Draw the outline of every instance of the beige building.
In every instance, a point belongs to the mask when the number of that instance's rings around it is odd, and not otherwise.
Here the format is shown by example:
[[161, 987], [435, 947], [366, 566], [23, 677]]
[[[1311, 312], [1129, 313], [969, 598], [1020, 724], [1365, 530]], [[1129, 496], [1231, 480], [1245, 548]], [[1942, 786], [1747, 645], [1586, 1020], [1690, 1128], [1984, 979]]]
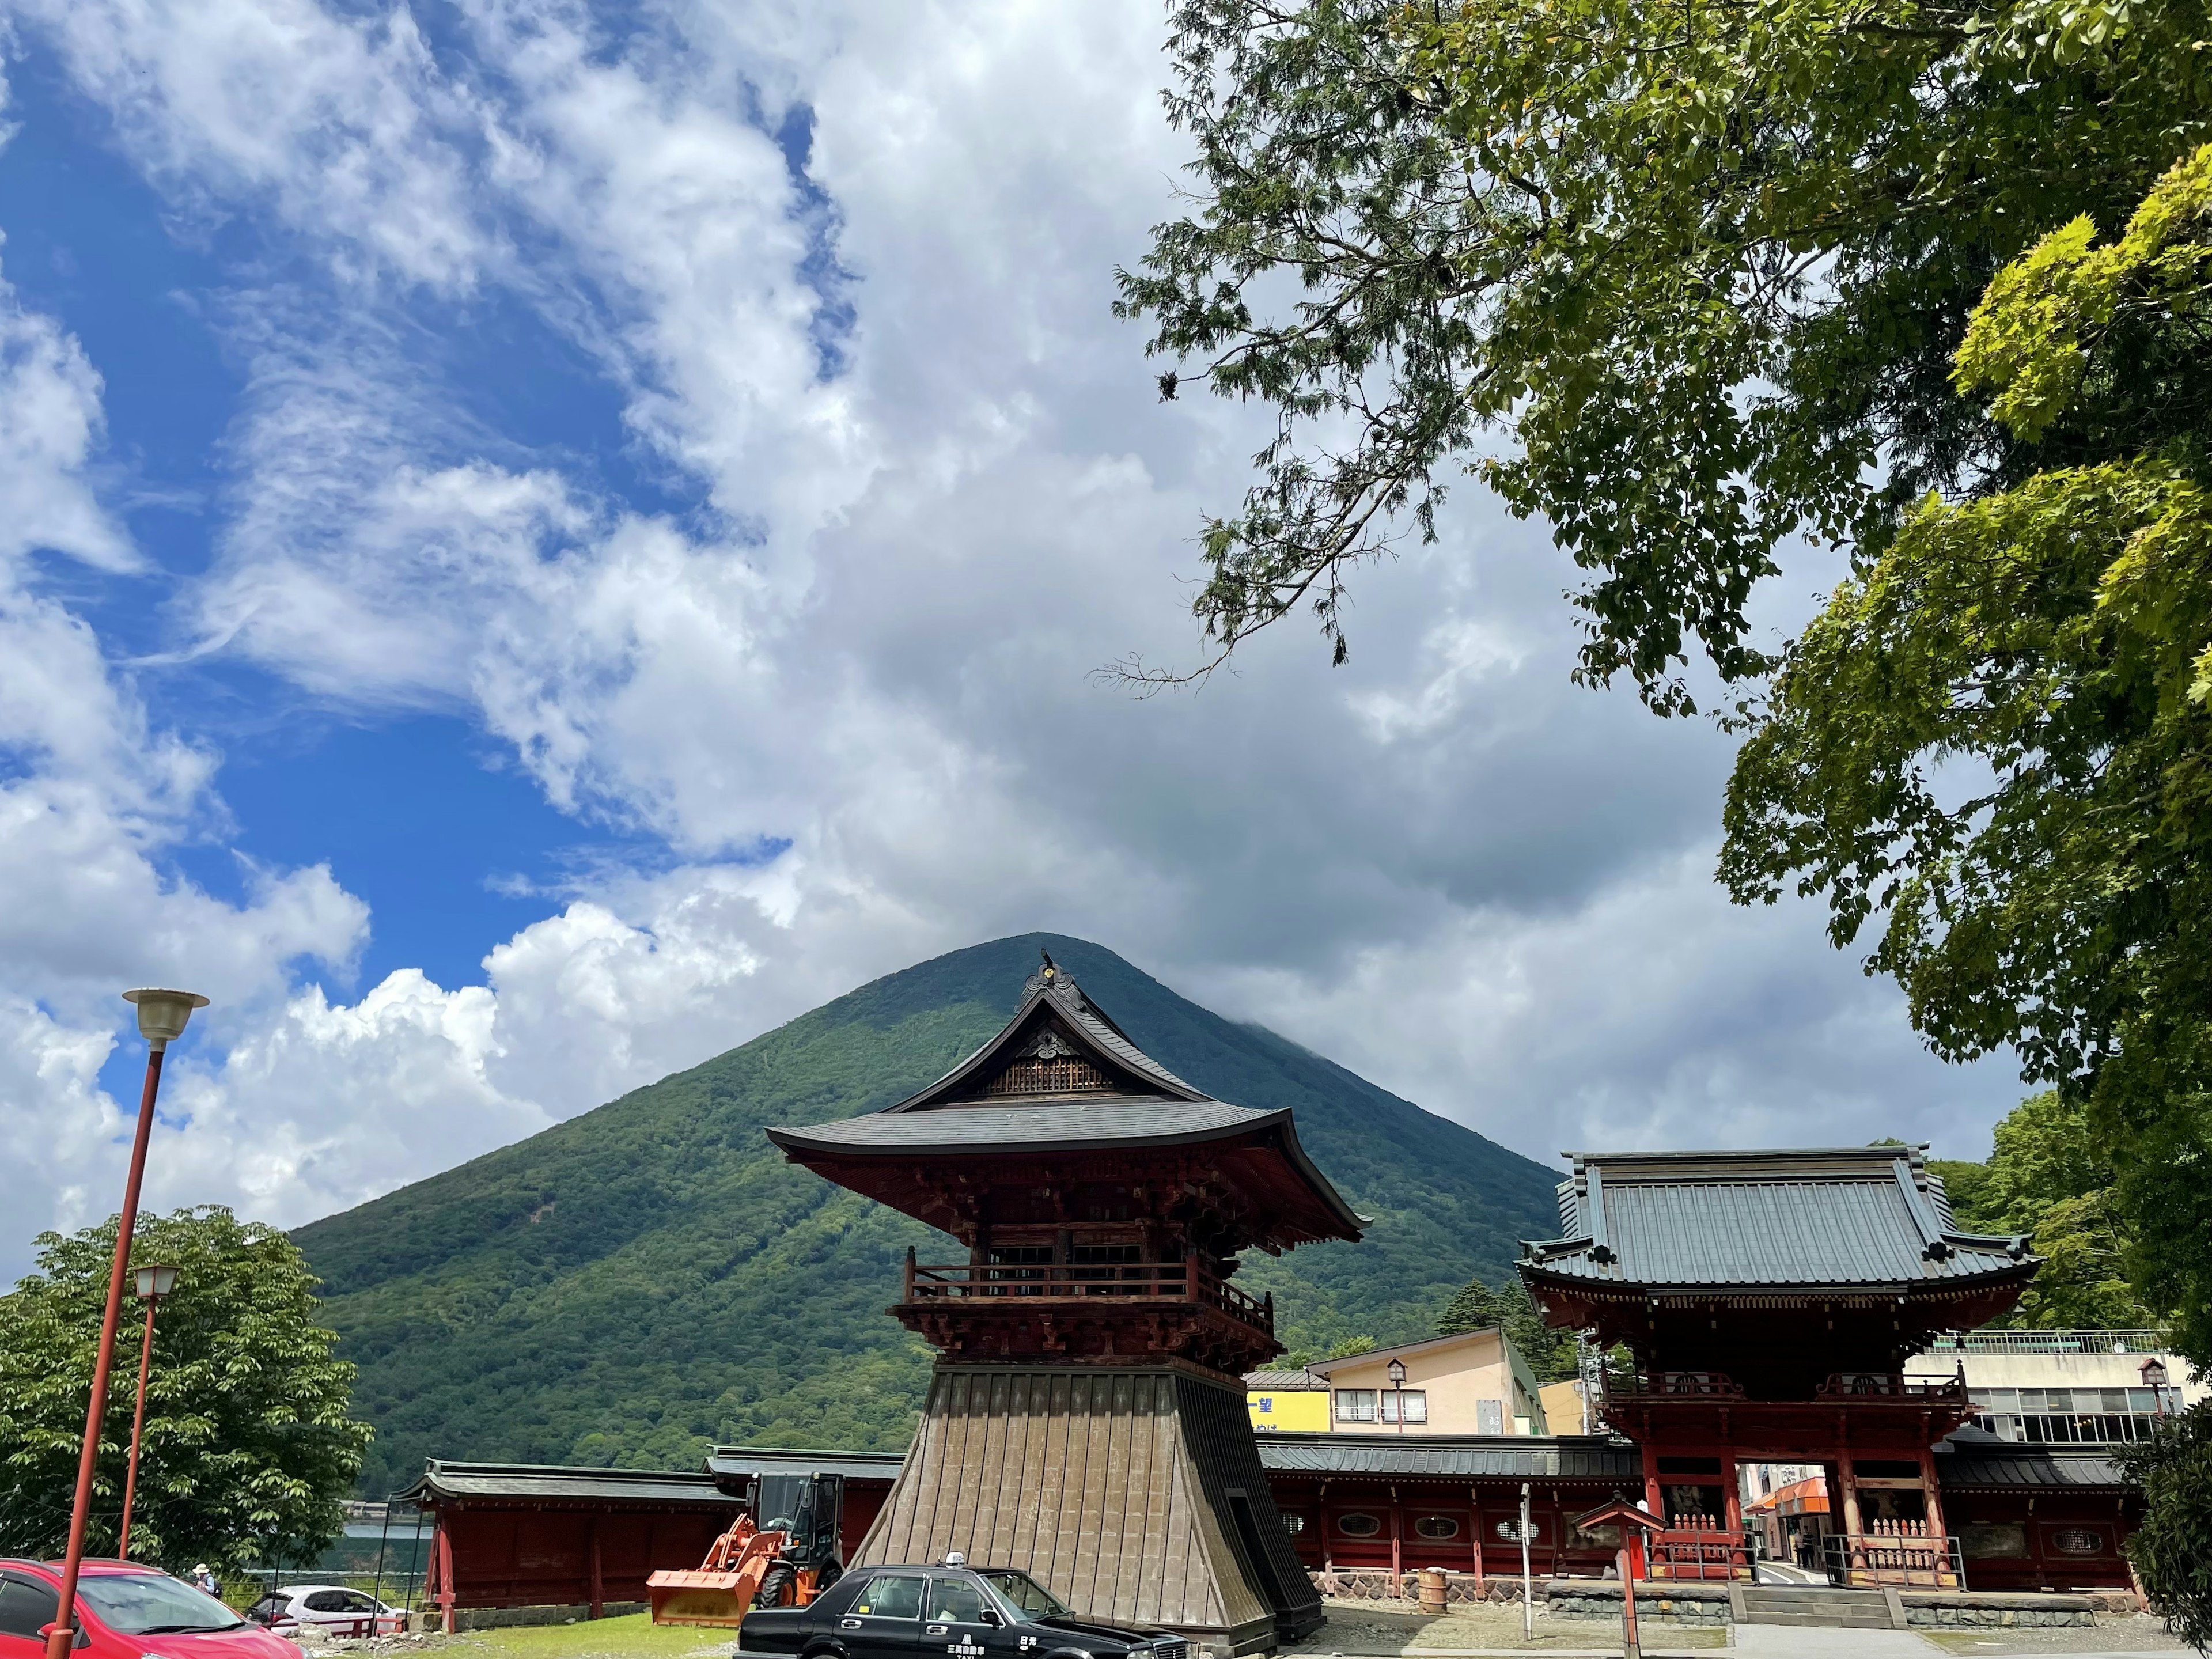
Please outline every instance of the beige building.
[[1550, 1433], [1538, 1383], [1521, 1355], [1499, 1329], [1486, 1329], [1311, 1364], [1307, 1370], [1328, 1393], [1330, 1431], [1340, 1434], [1540, 1435]]

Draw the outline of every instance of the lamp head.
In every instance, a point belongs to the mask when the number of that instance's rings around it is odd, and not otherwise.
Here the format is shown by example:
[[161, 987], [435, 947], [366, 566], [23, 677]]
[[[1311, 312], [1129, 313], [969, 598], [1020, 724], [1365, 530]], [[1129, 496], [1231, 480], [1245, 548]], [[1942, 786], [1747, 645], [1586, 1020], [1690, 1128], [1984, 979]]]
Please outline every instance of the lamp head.
[[1389, 1362], [1387, 1370], [1389, 1379], [1394, 1388], [1402, 1387], [1407, 1375], [1407, 1369], [1400, 1359], [1395, 1358]]
[[177, 1267], [167, 1265], [150, 1265], [136, 1268], [136, 1295], [143, 1299], [156, 1299], [168, 1296], [173, 1291], [178, 1275]]
[[2139, 1368], [2143, 1385], [2149, 1388], [2160, 1389], [2166, 1387], [2170, 1380], [2170, 1373], [2160, 1359], [2153, 1357]]
[[122, 993], [125, 1000], [136, 1004], [140, 1032], [156, 1052], [165, 1048], [167, 1042], [183, 1033], [193, 1010], [208, 1005], [209, 999], [198, 994], [172, 989], [143, 988]]

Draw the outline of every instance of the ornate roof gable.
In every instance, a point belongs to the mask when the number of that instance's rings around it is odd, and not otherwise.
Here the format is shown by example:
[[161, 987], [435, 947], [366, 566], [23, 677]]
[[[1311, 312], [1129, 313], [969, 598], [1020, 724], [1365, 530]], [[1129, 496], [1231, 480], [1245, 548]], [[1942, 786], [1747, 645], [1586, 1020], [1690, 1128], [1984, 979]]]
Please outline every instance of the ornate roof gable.
[[1052, 1101], [1164, 1099], [1199, 1102], [1211, 1099], [1142, 1052], [1046, 953], [1025, 984], [1023, 1000], [1007, 1025], [966, 1060], [915, 1095], [885, 1110], [892, 1114]]

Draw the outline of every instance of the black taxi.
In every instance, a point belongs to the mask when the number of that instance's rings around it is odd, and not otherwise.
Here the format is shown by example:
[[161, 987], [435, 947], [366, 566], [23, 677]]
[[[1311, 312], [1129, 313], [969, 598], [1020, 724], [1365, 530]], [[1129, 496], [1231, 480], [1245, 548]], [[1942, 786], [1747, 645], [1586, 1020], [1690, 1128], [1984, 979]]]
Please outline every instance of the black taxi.
[[747, 1613], [739, 1631], [738, 1659], [800, 1655], [801, 1659], [1188, 1659], [1187, 1640], [1170, 1632], [1116, 1627], [1082, 1619], [1024, 1572], [1003, 1567], [970, 1568], [957, 1554], [937, 1565], [856, 1567], [803, 1608], [763, 1608]]

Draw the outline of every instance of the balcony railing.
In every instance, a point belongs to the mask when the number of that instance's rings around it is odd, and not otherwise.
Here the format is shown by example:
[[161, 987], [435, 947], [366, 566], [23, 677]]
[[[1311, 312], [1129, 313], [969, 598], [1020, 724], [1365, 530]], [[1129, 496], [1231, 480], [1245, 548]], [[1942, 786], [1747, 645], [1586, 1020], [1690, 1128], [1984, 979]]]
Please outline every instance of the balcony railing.
[[908, 1304], [943, 1304], [1010, 1298], [1050, 1303], [1087, 1303], [1097, 1298], [1180, 1303], [1209, 1307], [1273, 1335], [1272, 1293], [1258, 1299], [1218, 1277], [1196, 1258], [1182, 1263], [1044, 1264], [1022, 1265], [919, 1264], [910, 1251], [905, 1267], [902, 1300]]
[[1909, 1378], [1896, 1373], [1863, 1371], [1836, 1373], [1818, 1386], [1816, 1393], [1820, 1399], [1878, 1399], [1964, 1405], [1967, 1397], [1962, 1369], [1952, 1377], [1930, 1380]]
[[1987, 1330], [1938, 1335], [1929, 1341], [1926, 1352], [1932, 1353], [2018, 1353], [2046, 1354], [2087, 1353], [2162, 1354], [2171, 1351], [2170, 1339], [2161, 1330], [2135, 1329], [2037, 1330]]
[[1656, 1372], [1611, 1378], [1607, 1383], [1607, 1398], [1620, 1400], [1656, 1397], [1705, 1397], [1721, 1400], [1743, 1400], [1745, 1390], [1725, 1374], [1709, 1370], [1664, 1370]]

